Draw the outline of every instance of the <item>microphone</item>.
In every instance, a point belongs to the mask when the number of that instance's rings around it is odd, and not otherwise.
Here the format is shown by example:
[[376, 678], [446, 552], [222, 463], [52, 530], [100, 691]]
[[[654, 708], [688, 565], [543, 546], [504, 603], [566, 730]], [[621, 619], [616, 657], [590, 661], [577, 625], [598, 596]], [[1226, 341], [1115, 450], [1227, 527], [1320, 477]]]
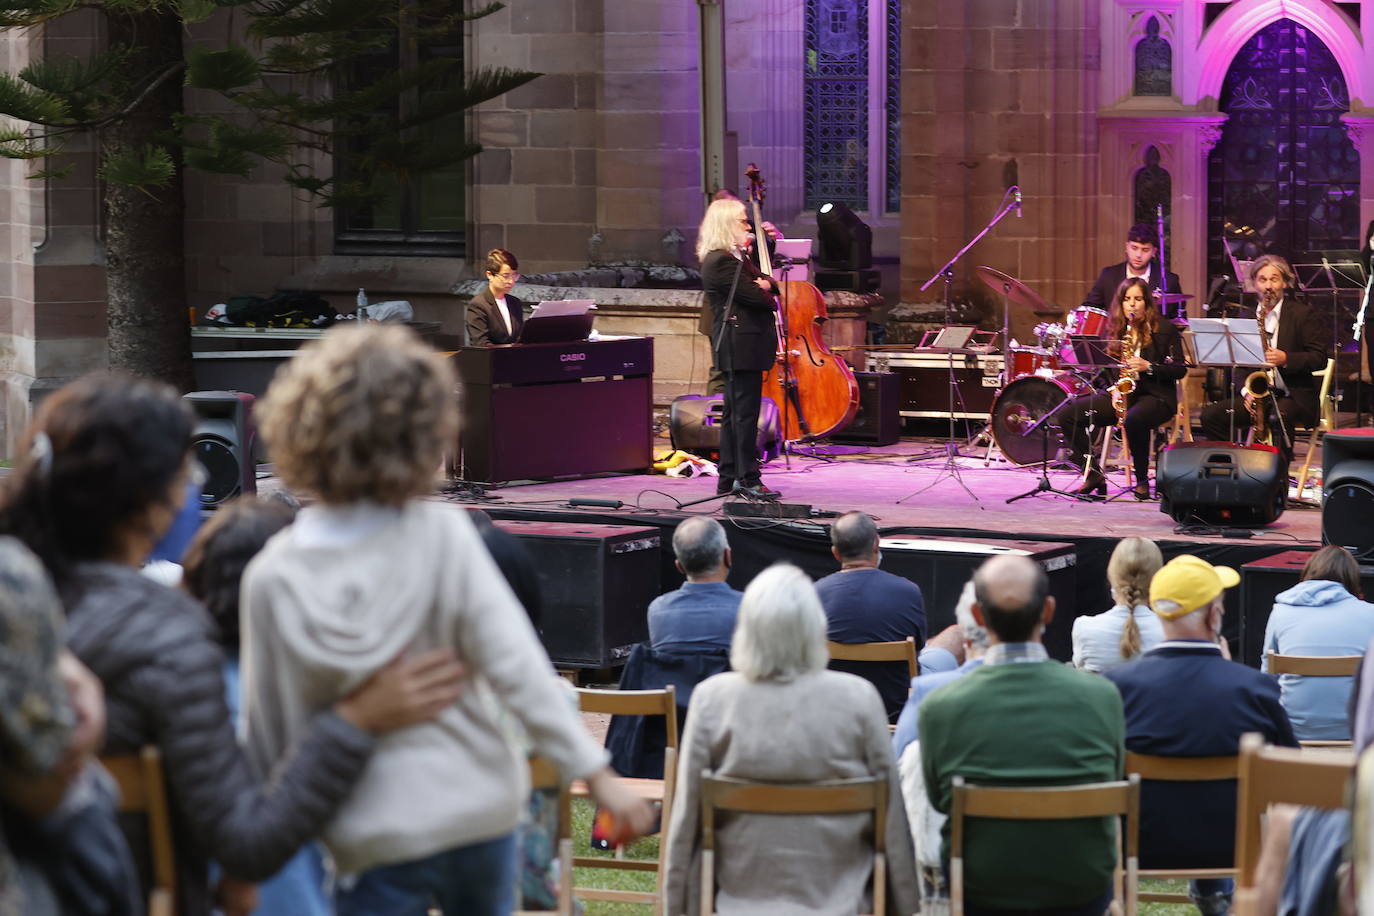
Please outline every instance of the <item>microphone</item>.
[[1016, 209], [1017, 219], [1022, 218], [1022, 195], [1019, 186], [1013, 186], [1012, 190], [1014, 194], [1014, 205]]

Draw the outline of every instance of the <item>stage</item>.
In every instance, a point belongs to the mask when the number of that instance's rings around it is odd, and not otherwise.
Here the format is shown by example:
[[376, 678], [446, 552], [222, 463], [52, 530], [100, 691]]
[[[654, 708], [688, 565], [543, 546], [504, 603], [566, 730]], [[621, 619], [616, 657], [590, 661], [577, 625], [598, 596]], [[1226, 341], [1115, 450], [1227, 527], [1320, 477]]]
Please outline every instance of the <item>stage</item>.
[[[1129, 494], [1106, 502], [1086, 502], [1046, 493], [1008, 503], [1007, 499], [1036, 488], [1040, 471], [995, 461], [985, 466], [980, 449], [947, 462], [942, 441], [903, 439], [896, 445], [868, 450], [851, 445], [820, 448], [829, 460], [793, 455], [789, 462], [779, 457], [763, 467], [765, 484], [783, 493], [782, 503], [811, 505], [811, 517], [788, 519], [764, 506], [760, 518], [729, 517], [724, 513], [725, 499], [714, 499], [715, 477], [675, 478], [657, 474], [614, 475], [515, 484], [482, 490], [460, 487], [447, 494], [451, 500], [482, 508], [495, 519], [565, 521], [654, 527], [662, 531], [661, 584], [664, 591], [680, 584], [668, 542], [673, 526], [691, 514], [707, 514], [725, 523], [734, 556], [731, 584], [742, 588], [756, 572], [781, 559], [796, 563], [815, 578], [835, 570], [825, 526], [833, 515], [860, 509], [875, 518], [885, 538], [929, 539], [944, 538], [1068, 545], [1074, 573], [1066, 585], [1061, 570], [1054, 589], [1061, 607], [1049, 639], [1064, 655], [1073, 616], [1104, 611], [1111, 603], [1105, 580], [1105, 564], [1118, 538], [1135, 535], [1155, 539], [1167, 558], [1186, 552], [1236, 567], [1291, 549], [1311, 550], [1321, 546], [1320, 508], [1292, 504], [1273, 525], [1249, 530], [1250, 538], [1178, 527], [1153, 501], [1141, 502]], [[961, 566], [958, 582], [935, 585], [912, 575], [927, 592], [927, 611], [933, 632], [952, 619], [952, 598], [967, 571]], [[1228, 635], [1239, 637], [1241, 588], [1228, 593]], [[1048, 475], [1055, 488], [1072, 489], [1078, 476], [1074, 472], [1053, 471]], [[574, 500], [620, 501], [621, 507], [573, 505]], [[1109, 478], [1109, 494], [1125, 486], [1118, 472]], [[893, 568], [896, 552], [885, 549], [884, 568]], [[910, 460], [935, 450], [929, 458]]]

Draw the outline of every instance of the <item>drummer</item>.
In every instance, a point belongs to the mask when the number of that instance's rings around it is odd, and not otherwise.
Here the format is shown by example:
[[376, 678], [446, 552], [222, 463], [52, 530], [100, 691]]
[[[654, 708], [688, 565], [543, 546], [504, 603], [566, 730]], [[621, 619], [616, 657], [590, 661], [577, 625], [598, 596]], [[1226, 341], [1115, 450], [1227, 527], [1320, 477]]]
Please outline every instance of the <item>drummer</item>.
[[1147, 285], [1154, 295], [1155, 302], [1159, 301], [1161, 292], [1177, 294], [1181, 292], [1178, 277], [1173, 271], [1167, 273], [1167, 288], [1161, 287], [1159, 266], [1155, 262], [1157, 240], [1154, 228], [1147, 223], [1136, 223], [1128, 232], [1125, 250], [1126, 260], [1102, 269], [1096, 282], [1081, 305], [1086, 308], [1104, 311], [1108, 309], [1116, 292], [1125, 280], [1137, 277], [1144, 278]]

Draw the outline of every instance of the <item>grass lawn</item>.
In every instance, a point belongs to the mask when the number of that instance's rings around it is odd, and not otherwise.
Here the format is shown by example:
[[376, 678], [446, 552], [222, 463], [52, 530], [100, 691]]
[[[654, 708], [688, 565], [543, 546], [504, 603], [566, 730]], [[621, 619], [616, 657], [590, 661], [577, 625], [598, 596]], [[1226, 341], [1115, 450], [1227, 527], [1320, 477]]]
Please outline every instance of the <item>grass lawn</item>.
[[[575, 885], [580, 886], [646, 891], [653, 891], [656, 880], [654, 873], [604, 869], [578, 868], [575, 877]], [[588, 799], [573, 799], [573, 829], [574, 855], [612, 858], [611, 853], [591, 850], [589, 842], [593, 805]], [[584, 901], [586, 916], [647, 916], [651, 911], [648, 905], [614, 903], [597, 901]], [[1197, 910], [1190, 906], [1153, 903], [1141, 903], [1139, 909], [1142, 916], [1196, 916]], [[627, 857], [649, 859], [657, 856], [659, 845], [657, 836], [635, 841], [627, 850]], [[1186, 882], [1145, 881], [1141, 888], [1157, 892], [1185, 892]]]

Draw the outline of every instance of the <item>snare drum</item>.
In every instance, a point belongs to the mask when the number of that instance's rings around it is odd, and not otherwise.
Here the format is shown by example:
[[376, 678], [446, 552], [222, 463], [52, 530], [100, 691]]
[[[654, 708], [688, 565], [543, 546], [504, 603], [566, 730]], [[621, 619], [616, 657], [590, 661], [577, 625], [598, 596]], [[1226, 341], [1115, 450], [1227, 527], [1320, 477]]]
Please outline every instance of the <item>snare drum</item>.
[[1068, 315], [1068, 323], [1071, 334], [1079, 336], [1094, 336], [1101, 337], [1105, 336], [1108, 324], [1109, 313], [1105, 310], [1086, 306], [1080, 306]]
[[1029, 347], [1015, 347], [1010, 349], [1009, 355], [1010, 369], [1008, 376], [1008, 381], [1028, 376], [1048, 377], [1053, 375], [1058, 371], [1060, 364], [1059, 355], [1046, 349]]

